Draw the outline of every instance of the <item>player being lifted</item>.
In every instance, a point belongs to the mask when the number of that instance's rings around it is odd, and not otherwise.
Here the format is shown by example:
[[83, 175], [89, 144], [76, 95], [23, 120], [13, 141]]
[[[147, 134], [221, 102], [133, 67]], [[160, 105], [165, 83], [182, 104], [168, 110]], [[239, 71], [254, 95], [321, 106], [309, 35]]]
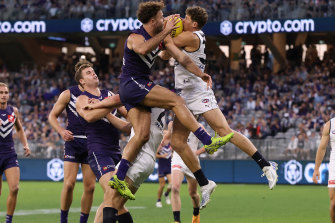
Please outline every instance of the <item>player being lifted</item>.
[[[164, 29], [164, 19], [162, 10], [165, 5], [161, 2], [150, 1], [141, 3], [137, 12], [137, 17], [144, 24], [139, 28], [131, 33], [125, 42], [123, 63], [120, 84], [120, 97], [122, 102], [128, 111], [128, 117], [133, 126], [135, 134], [133, 138], [129, 141], [124, 150], [117, 174], [110, 180], [110, 185], [117, 190], [124, 196], [131, 199], [135, 199], [135, 197], [131, 192], [124, 181], [127, 171], [144, 144], [149, 140], [150, 130], [150, 107], [157, 107], [171, 110], [176, 114], [175, 118], [179, 124], [174, 126], [174, 131], [179, 132], [178, 128], [186, 129], [193, 132], [205, 146], [209, 150], [213, 151], [225, 144], [234, 136], [232, 132], [223, 137], [211, 137], [199, 124], [187, 108], [183, 99], [167, 89], [153, 83], [149, 78], [151, 68], [160, 51], [160, 45], [162, 40], [166, 38], [171, 40], [166, 42], [165, 46], [169, 54], [173, 56], [182, 66], [199, 77], [207, 87], [211, 87], [212, 82], [210, 76], [202, 72], [192, 60], [178, 49], [173, 43], [169, 34], [176, 26], [176, 16], [167, 21]], [[181, 147], [176, 143], [172, 139], [171, 146], [181, 156], [185, 163], [194, 174], [201, 188], [203, 201], [205, 204], [209, 202], [210, 195], [217, 185], [212, 181], [208, 181], [204, 174], [196, 157], [189, 147]], [[107, 105], [103, 103], [95, 107]]]
[[[231, 130], [224, 116], [218, 107], [216, 99], [212, 89], [208, 89], [205, 83], [198, 76], [184, 68], [180, 63], [176, 62], [175, 69], [175, 88], [180, 90], [180, 95], [185, 101], [187, 106], [194, 115], [202, 115], [213, 130], [221, 136], [226, 135], [233, 131], [235, 136], [231, 139], [231, 142], [254, 159], [263, 171], [269, 182], [270, 189], [272, 189], [276, 184], [278, 177], [276, 171], [278, 165], [274, 162], [268, 162], [257, 150], [250, 140], [238, 132]], [[183, 22], [184, 31], [173, 39], [174, 44], [178, 47], [183, 49], [183, 52], [189, 56], [197, 66], [204, 70], [206, 61], [205, 46], [206, 39], [204, 34], [200, 29], [206, 24], [208, 16], [206, 10], [198, 6], [186, 8], [186, 16]], [[173, 121], [173, 131], [171, 140], [174, 146], [173, 148], [177, 151], [188, 146], [185, 140], [188, 138], [190, 131], [182, 125], [179, 119]], [[171, 58], [166, 50], [161, 52], [163, 58], [166, 59]], [[201, 205], [202, 209], [206, 204], [202, 202]], [[207, 152], [212, 153], [213, 151], [207, 150]]]
[[20, 171], [16, 153], [14, 148], [13, 133], [13, 128], [15, 127], [18, 137], [22, 144], [25, 151], [25, 156], [30, 156], [30, 151], [25, 133], [22, 126], [20, 119], [20, 115], [18, 109], [15, 107], [8, 105], [9, 95], [9, 89], [7, 84], [0, 82], [0, 149], [0, 193], [2, 188], [2, 177], [3, 173], [5, 174], [9, 189], [9, 193], [7, 199], [7, 208], [6, 223], [11, 223], [15, 209], [18, 195], [20, 175]]
[[[63, 188], [61, 194], [61, 214], [60, 223], [68, 223], [68, 214], [73, 198], [73, 192], [79, 167], [80, 164], [81, 166], [83, 177], [83, 183], [84, 189], [81, 201], [81, 206], [80, 223], [86, 223], [88, 219], [93, 200], [93, 195], [95, 187], [96, 178], [89, 165], [88, 164], [88, 159], [87, 140], [84, 129], [79, 120], [75, 106], [77, 98], [82, 94], [83, 89], [79, 84], [70, 88], [61, 93], [49, 115], [49, 122], [52, 126], [62, 137], [65, 142], [64, 157], [64, 179]], [[61, 126], [57, 119], [66, 108], [68, 124], [66, 130]], [[83, 63], [79, 62], [77, 65], [76, 69]], [[80, 61], [85, 62], [84, 57]]]

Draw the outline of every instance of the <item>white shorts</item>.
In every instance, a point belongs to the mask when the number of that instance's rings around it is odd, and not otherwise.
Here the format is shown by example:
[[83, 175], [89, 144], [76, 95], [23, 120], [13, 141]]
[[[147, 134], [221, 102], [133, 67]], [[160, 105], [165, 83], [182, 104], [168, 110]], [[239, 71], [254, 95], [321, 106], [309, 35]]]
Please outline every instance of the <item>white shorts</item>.
[[[140, 152], [130, 168], [129, 169], [127, 173], [127, 177], [129, 177], [133, 182], [133, 186], [137, 188], [139, 188], [142, 183], [147, 179], [154, 170], [155, 165], [155, 161], [151, 155], [147, 153], [143, 152]], [[117, 168], [119, 167], [119, 163], [116, 167]]]
[[335, 159], [333, 150], [331, 150], [330, 159], [330, 161], [328, 167], [329, 176], [328, 181], [328, 188], [335, 188]]
[[195, 115], [200, 115], [208, 111], [218, 108], [217, 102], [214, 93], [212, 89], [204, 89], [206, 90], [197, 89], [191, 88], [193, 89], [183, 89], [180, 94], [180, 96], [184, 99], [187, 106], [191, 112]]
[[176, 170], [178, 170], [184, 174], [186, 176], [195, 179], [195, 177], [188, 167], [185, 164], [180, 156], [175, 152], [174, 152], [172, 157], [171, 166], [171, 171]]

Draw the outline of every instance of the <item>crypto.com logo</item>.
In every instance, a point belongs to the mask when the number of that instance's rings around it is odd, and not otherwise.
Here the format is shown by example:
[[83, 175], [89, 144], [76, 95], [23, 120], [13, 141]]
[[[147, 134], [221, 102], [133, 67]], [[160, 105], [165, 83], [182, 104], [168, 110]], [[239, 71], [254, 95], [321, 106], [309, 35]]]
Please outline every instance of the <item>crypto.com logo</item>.
[[222, 22], [221, 21], [220, 27], [220, 31], [223, 35], [227, 35], [231, 34], [233, 30], [233, 26], [231, 22], [227, 20], [226, 20]]
[[291, 184], [295, 184], [301, 181], [303, 173], [302, 166], [298, 161], [294, 160], [289, 160], [285, 165], [284, 177], [286, 181], [287, 181]]
[[94, 21], [88, 18], [84, 18], [83, 20], [82, 18], [81, 25], [81, 30], [84, 32], [88, 32], [92, 31], [94, 26], [93, 22]]
[[57, 158], [55, 159], [53, 159], [47, 163], [47, 176], [54, 181], [59, 181], [64, 178], [64, 165], [63, 161]]

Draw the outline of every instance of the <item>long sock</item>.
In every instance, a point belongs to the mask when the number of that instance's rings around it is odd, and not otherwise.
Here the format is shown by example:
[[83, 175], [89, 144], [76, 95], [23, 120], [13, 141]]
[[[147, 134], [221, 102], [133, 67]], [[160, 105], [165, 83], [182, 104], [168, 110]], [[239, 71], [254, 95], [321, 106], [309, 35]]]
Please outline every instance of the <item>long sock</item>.
[[201, 127], [199, 127], [194, 133], [195, 136], [205, 145], [210, 145], [212, 141], [211, 138], [211, 136]]
[[68, 213], [69, 211], [68, 210], [64, 211], [65, 210], [61, 210], [61, 218], [60, 222], [63, 223], [67, 223], [68, 221]]
[[162, 200], [159, 198], [158, 197], [157, 202], [160, 202]]
[[89, 215], [90, 214], [86, 214], [82, 212], [81, 211], [80, 218], [80, 223], [87, 223]]
[[121, 223], [133, 223], [133, 220], [131, 214], [128, 212], [127, 212], [123, 214], [118, 216], [118, 222]]
[[193, 208], [193, 215], [195, 216], [199, 215], [199, 208]]
[[252, 157], [262, 170], [265, 166], [270, 166], [270, 164], [257, 150], [252, 156]]
[[8, 215], [7, 213], [6, 218], [6, 223], [12, 223], [12, 220], [13, 216], [12, 215]]
[[170, 194], [169, 193], [167, 190], [164, 194], [165, 198], [166, 197]]
[[117, 221], [117, 210], [111, 207], [104, 207], [103, 210], [103, 223], [116, 223]]
[[180, 211], [173, 211], [174, 221], [176, 222], [180, 222]]
[[130, 162], [129, 161], [125, 159], [121, 159], [120, 164], [118, 169], [117, 174], [116, 174], [119, 180], [124, 180], [127, 172], [130, 166]]
[[207, 178], [205, 176], [202, 170], [203, 169], [201, 169], [197, 170], [197, 171], [193, 173], [200, 186], [204, 186], [208, 184], [209, 183]]

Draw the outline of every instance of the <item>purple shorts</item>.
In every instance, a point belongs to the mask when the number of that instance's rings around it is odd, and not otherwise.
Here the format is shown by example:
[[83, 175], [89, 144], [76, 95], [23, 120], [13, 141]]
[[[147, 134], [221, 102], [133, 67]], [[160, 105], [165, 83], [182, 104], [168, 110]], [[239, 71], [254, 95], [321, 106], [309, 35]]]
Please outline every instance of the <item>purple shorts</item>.
[[11, 153], [7, 154], [0, 154], [0, 175], [2, 175], [5, 170], [10, 168], [13, 167], [19, 167], [19, 164], [17, 158], [17, 154], [15, 153]]
[[163, 177], [169, 174], [171, 174], [171, 158], [167, 159], [163, 158], [159, 158], [161, 159], [158, 159], [158, 175], [159, 177]]
[[143, 101], [145, 97], [155, 85], [150, 79], [144, 78], [135, 78], [129, 77], [131, 78], [126, 77], [128, 78], [122, 78], [120, 81], [120, 87], [119, 92], [120, 98], [122, 103], [128, 111], [134, 107], [138, 107], [139, 103]]
[[74, 138], [74, 140], [65, 142], [64, 157], [64, 161], [74, 162], [77, 163], [88, 164], [88, 158], [87, 160], [88, 154], [87, 143], [87, 139], [78, 138]]
[[115, 166], [118, 164], [121, 159], [121, 154], [109, 154], [97, 152], [93, 152], [93, 153], [88, 155], [88, 162], [97, 179], [99, 180], [103, 175], [109, 172], [111, 172], [115, 170]]

